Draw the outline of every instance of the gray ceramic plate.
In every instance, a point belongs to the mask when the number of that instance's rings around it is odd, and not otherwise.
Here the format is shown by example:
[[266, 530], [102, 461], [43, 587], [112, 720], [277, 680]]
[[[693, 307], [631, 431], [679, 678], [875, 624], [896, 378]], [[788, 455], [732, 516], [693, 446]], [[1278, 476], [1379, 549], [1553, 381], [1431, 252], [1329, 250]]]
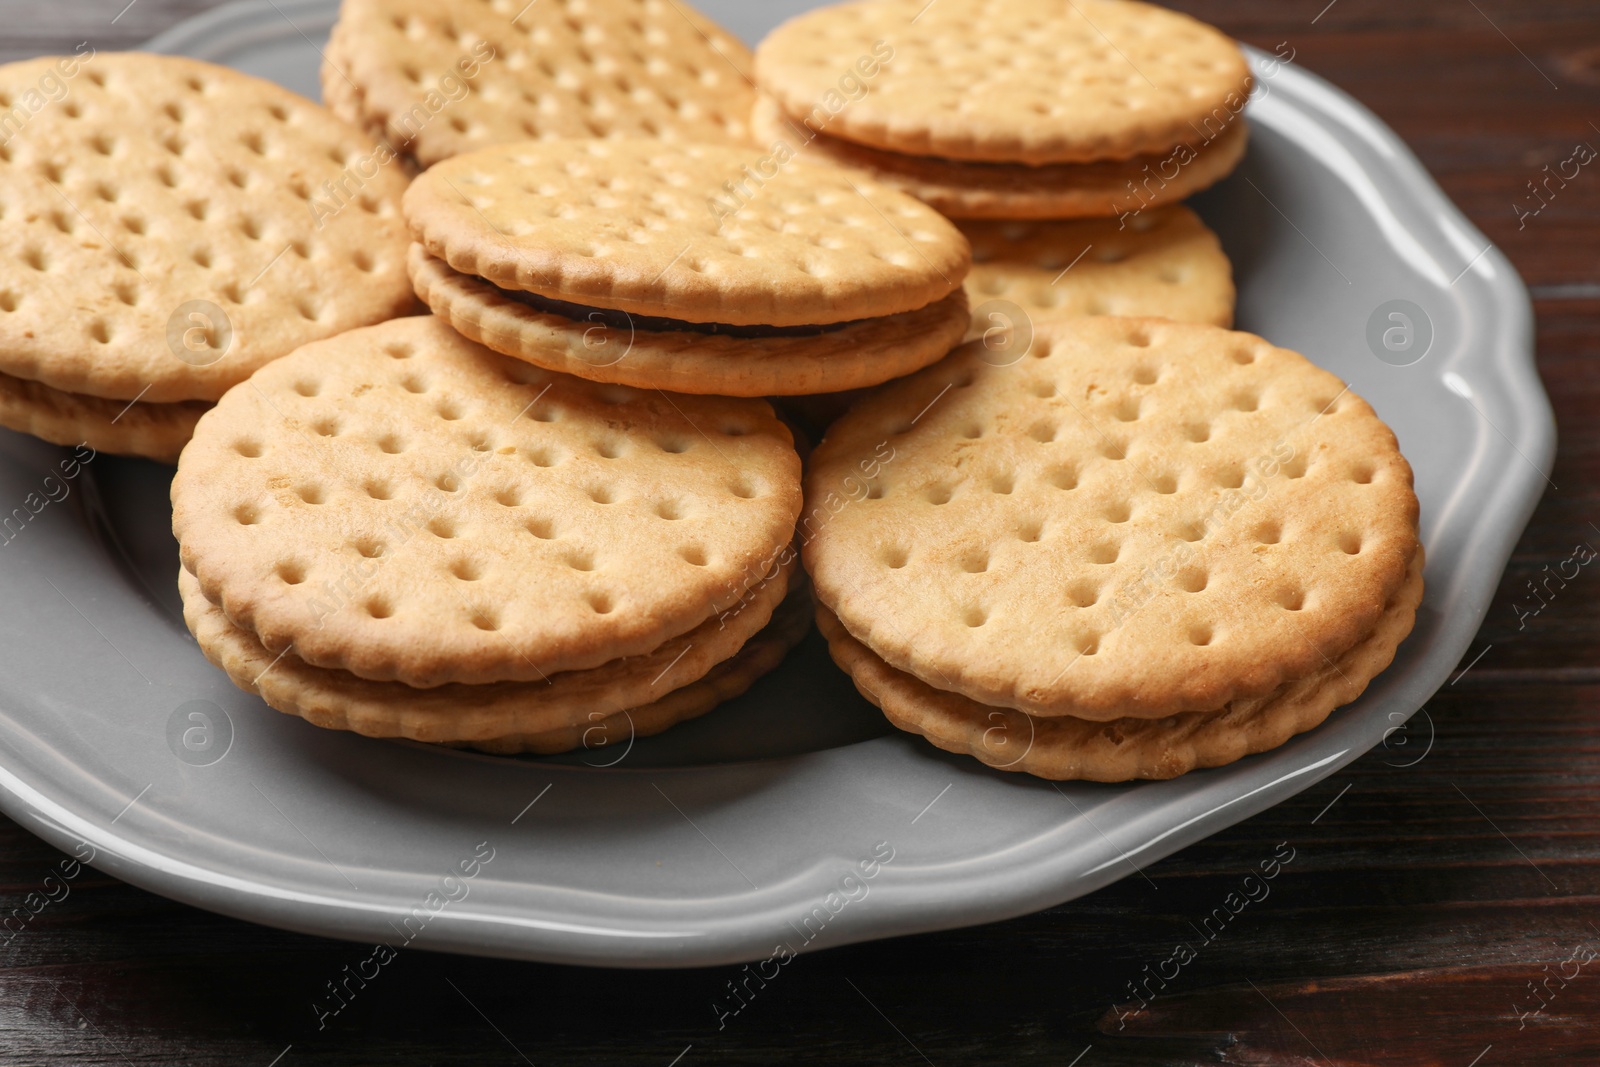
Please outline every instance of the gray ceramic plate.
[[[1415, 632], [1360, 702], [1277, 751], [1161, 784], [1061, 786], [991, 771], [889, 731], [831, 666], [815, 638], [745, 698], [655, 740], [566, 760], [504, 760], [325, 732], [271, 711], [206, 664], [177, 617], [165, 468], [101, 457], [68, 482], [44, 482], [66, 453], [14, 435], [0, 435], [0, 515], [22, 506], [30, 517], [0, 543], [0, 808], [63, 849], [91, 847], [100, 869], [164, 895], [251, 920], [330, 936], [543, 960], [642, 966], [707, 964], [1007, 918], [1085, 894], [1310, 786], [1379, 743], [1428, 699], [1469, 647], [1509, 553], [1542, 490], [1555, 443], [1552, 416], [1533, 367], [1529, 300], [1507, 261], [1453, 208], [1398, 139], [1352, 99], [1290, 64], [1275, 70], [1256, 54], [1263, 94], [1250, 108], [1256, 136], [1245, 168], [1197, 205], [1223, 237], [1241, 280], [1240, 325], [1303, 352], [1351, 383], [1395, 429], [1416, 471], [1428, 558], [1426, 599]], [[336, 9], [324, 0], [273, 0], [218, 9], [158, 39], [152, 47], [221, 61], [314, 95], [318, 52]], [[1412, 303], [1413, 348], [1380, 361], [1368, 339], [1375, 312], [1397, 299]], [[752, 40], [785, 13], [781, 4], [702, 3]]]

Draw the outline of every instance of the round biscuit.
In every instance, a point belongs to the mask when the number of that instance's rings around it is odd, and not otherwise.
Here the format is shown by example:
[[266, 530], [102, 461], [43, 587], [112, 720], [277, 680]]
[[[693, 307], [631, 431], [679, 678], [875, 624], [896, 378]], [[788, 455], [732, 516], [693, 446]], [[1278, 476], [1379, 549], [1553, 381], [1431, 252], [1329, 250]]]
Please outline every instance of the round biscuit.
[[[583, 305], [700, 323], [784, 326], [822, 325], [915, 311], [958, 289], [969, 266], [969, 246], [954, 226], [926, 205], [865, 177], [830, 165], [725, 146], [594, 140], [531, 142], [496, 147], [446, 160], [417, 177], [404, 196], [405, 215], [419, 243], [454, 269], [500, 286]], [[739, 182], [748, 194], [728, 191]]]
[[859, 691], [902, 730], [922, 735], [939, 748], [974, 757], [993, 767], [1051, 779], [1120, 782], [1136, 779], [1169, 779], [1199, 768], [1221, 766], [1276, 747], [1322, 723], [1337, 708], [1354, 701], [1393, 658], [1397, 647], [1411, 631], [1423, 590], [1420, 550], [1405, 582], [1380, 617], [1374, 631], [1336, 659], [1260, 698], [1235, 700], [1219, 711], [1181, 713], [1161, 719], [1125, 718], [1098, 723], [1064, 716], [1035, 717], [1019, 711], [992, 707], [932, 687], [913, 676], [893, 669], [853, 637], [823, 608], [817, 619], [835, 661], [851, 676]]
[[965, 285], [972, 308], [1001, 308], [973, 323], [973, 338], [1003, 321], [1012, 304], [1035, 323], [1095, 315], [1157, 317], [1231, 327], [1237, 298], [1230, 264], [1218, 238], [1189, 207], [1174, 205], [1145, 212], [1125, 220], [966, 222], [959, 226], [972, 244], [974, 263]]
[[747, 142], [749, 106], [754, 94], [749, 51], [739, 40], [681, 0], [540, 0], [489, 0], [483, 3], [441, 5], [433, 0], [344, 0], [321, 76], [325, 100], [340, 100], [341, 113], [360, 115], [362, 125], [385, 130], [389, 139], [427, 166], [456, 155], [505, 142], [554, 137], [650, 137], [679, 142]]
[[677, 396], [589, 382], [502, 357], [464, 338], [432, 316], [399, 319], [306, 346], [230, 391], [199, 423], [172, 485], [173, 525], [184, 564], [231, 619], [276, 654], [290, 648], [307, 663], [415, 686], [539, 679], [647, 652], [735, 604], [791, 539], [799, 505], [799, 463], [789, 432], [763, 400]]
[[818, 595], [854, 636], [899, 670], [986, 704], [1096, 720], [1215, 710], [1232, 700], [1260, 696], [1344, 653], [1368, 632], [1399, 585], [1418, 542], [1412, 474], [1389, 428], [1339, 380], [1299, 355], [1248, 334], [1163, 320], [1090, 317], [1036, 326], [1029, 348], [995, 351], [971, 342], [934, 367], [881, 388], [832, 425], [810, 460], [801, 538]]
[[1239, 47], [1223, 33], [1186, 15], [1133, 0], [857, 0], [801, 14], [776, 28], [756, 49], [756, 82], [792, 116], [805, 117], [830, 136], [894, 152], [959, 160], [1043, 164], [1122, 159], [1161, 150], [1227, 125], [1241, 112], [1251, 89], [1250, 70]]
[[213, 400], [256, 369], [302, 344], [401, 314], [412, 300], [403, 265], [407, 239], [398, 206], [406, 179], [390, 153], [324, 109], [267, 81], [197, 60], [138, 53], [101, 53], [78, 57], [42, 58], [0, 66], [0, 105], [27, 119], [0, 147], [0, 371], [69, 392], [127, 401]]
[[593, 380], [679, 392], [751, 397], [814, 394], [876, 385], [935, 363], [961, 342], [971, 317], [961, 290], [915, 311], [863, 320], [820, 334], [753, 338], [691, 331], [656, 331], [575, 319], [533, 308], [479, 277], [460, 273], [414, 244], [408, 262], [415, 292], [435, 313], [464, 335], [502, 353], [540, 366]]

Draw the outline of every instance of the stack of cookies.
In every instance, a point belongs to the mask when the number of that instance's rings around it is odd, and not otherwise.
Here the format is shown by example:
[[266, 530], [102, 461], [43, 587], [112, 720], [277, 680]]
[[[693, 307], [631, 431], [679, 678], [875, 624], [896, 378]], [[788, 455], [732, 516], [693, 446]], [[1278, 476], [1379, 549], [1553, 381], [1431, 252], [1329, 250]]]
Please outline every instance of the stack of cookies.
[[[878, 391], [833, 425], [808, 469], [804, 559], [821, 605], [819, 621], [837, 662], [897, 726], [995, 766], [1060, 779], [1166, 778], [1277, 746], [1359, 695], [1410, 630], [1421, 594], [1422, 559], [1411, 473], [1389, 429], [1343, 384], [1302, 357], [1249, 335], [1209, 326], [1107, 317], [1039, 328], [1026, 359], [996, 367], [982, 343], [969, 343], [942, 364]], [[844, 507], [821, 506], [855, 486]]]
[[[814, 154], [908, 192], [956, 220], [1010, 220], [1012, 225], [963, 226], [995, 263], [1050, 263], [1037, 301], [996, 310], [1001, 319], [1116, 313], [1231, 323], [1232, 298], [1227, 261], [1210, 248], [1203, 255], [1192, 300], [1182, 282], [1149, 285], [1141, 278], [1109, 295], [1103, 278], [1078, 284], [1075, 275], [1122, 254], [1119, 237], [1168, 233], [1187, 252], [1203, 227], [1194, 216], [1160, 211], [1228, 175], [1243, 157], [1248, 133], [1240, 117], [1251, 89], [1250, 69], [1237, 45], [1223, 34], [1187, 16], [1131, 0], [938, 0], [856, 0], [799, 15], [768, 35], [756, 52], [756, 78], [762, 91], [751, 124], [761, 141]], [[984, 301], [993, 270], [975, 273], [968, 286], [975, 307]], [[1090, 226], [1038, 222], [1066, 219], [1115, 219]], [[994, 324], [980, 314], [973, 329], [992, 330]], [[1162, 237], [1136, 238], [1143, 252]], [[1216, 297], [1228, 290], [1226, 310]]]
[[201, 418], [172, 485], [173, 526], [180, 545], [185, 616], [207, 656], [271, 706], [326, 727], [506, 752], [546, 752], [624, 742], [709, 710], [773, 667], [809, 626], [810, 607], [789, 546], [800, 507], [799, 462], [788, 431], [764, 401], [660, 394], [589, 382], [502, 358], [427, 316], [400, 319], [309, 345], [265, 368]]
[[407, 241], [398, 208], [404, 177], [381, 165], [376, 144], [320, 107], [277, 86], [223, 67], [176, 57], [90, 53], [39, 59], [0, 66], [0, 102], [15, 102], [27, 123], [0, 136], [0, 424], [56, 442], [174, 462], [203, 410], [258, 368], [307, 342], [404, 313], [414, 303], [403, 265]]
[[[993, 765], [1054, 778], [1168, 777], [1278, 745], [1358, 695], [1410, 629], [1422, 588], [1416, 498], [1393, 436], [1363, 401], [1298, 355], [1231, 331], [1235, 291], [1221, 243], [1180, 200], [1231, 172], [1244, 150], [1249, 70], [1233, 42], [1190, 18], [1131, 0], [856, 0], [790, 20], [751, 54], [679, 0], [344, 0], [322, 74], [332, 113], [269, 84], [189, 59], [91, 53], [0, 67], [0, 102], [27, 124], [0, 136], [0, 423], [55, 441], [170, 460], [185, 617], [206, 656], [271, 706], [324, 727], [514, 754], [618, 745], [702, 713], [753, 684], [819, 620], [835, 659], [896, 725]], [[815, 451], [804, 487], [796, 441], [765, 396], [834, 407], [864, 395]]]
[[[752, 149], [620, 139], [522, 142], [460, 155], [427, 170], [406, 191], [403, 208], [416, 240], [409, 261], [418, 296], [463, 334], [517, 360], [590, 379], [686, 393], [746, 396], [817, 394], [878, 384], [938, 362], [963, 338], [971, 316], [961, 286], [970, 264], [969, 244], [956, 228], [923, 203], [865, 177], [799, 158], [776, 162], [751, 182]], [[736, 181], [748, 195], [729, 194]]]

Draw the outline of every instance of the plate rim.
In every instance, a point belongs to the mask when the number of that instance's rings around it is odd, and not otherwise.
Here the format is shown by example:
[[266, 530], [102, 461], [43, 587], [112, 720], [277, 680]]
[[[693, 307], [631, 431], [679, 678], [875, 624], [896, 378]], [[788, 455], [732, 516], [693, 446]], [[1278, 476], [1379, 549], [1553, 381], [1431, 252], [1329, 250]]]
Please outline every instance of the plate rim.
[[[1385, 161], [1388, 189], [1413, 201], [1407, 228], [1427, 249], [1463, 251], [1462, 240], [1483, 249], [1457, 280], [1465, 300], [1482, 309], [1491, 333], [1454, 360], [1500, 388], [1482, 401], [1504, 417], [1495, 426], [1522, 460], [1507, 455], [1491, 492], [1473, 505], [1497, 520], [1470, 525], [1461, 548], [1493, 577], [1452, 584], [1450, 604], [1432, 604], [1439, 614], [1429, 651], [1406, 678], [1394, 679], [1415, 711], [1436, 690], [1470, 644], [1495, 592], [1499, 577], [1540, 498], [1556, 448], [1556, 425], [1534, 358], [1533, 311], [1525, 285], [1506, 259], [1452, 203], [1402, 140], [1368, 109], [1332, 84], [1291, 62], [1272, 75], [1273, 90], [1359, 138]], [[842, 927], [824, 947], [1001, 920], [1074, 899], [1132, 873], [1120, 861], [1153, 862], [1282, 801], [1338, 770], [1371, 748], [1353, 744], [1277, 775], [1262, 771], [1285, 768], [1268, 758], [1253, 766], [1254, 787], [1148, 840], [1133, 822], [1109, 828], [1100, 865], [1069, 879], [1050, 860], [1048, 838], [1069, 824], [1027, 840], [1001, 869], [989, 854], [943, 865], [942, 880], [887, 867], [875, 920]], [[791, 913], [818, 899], [818, 872], [851, 856], [818, 856], [770, 891], [752, 895], [748, 912], [721, 916], [719, 929], [697, 933], [669, 914], [674, 902], [652, 901], [658, 914], [640, 927], [679, 924], [641, 952], [621, 955], [611, 949], [636, 939], [557, 931], [506, 940], [506, 916], [462, 910], [445, 913], [417, 947], [556, 962], [609, 966], [684, 967], [763, 959], [775, 912]], [[0, 810], [61, 849], [86, 841], [98, 851], [94, 865], [132, 884], [210, 910], [307, 933], [359, 940], [371, 933], [346, 924], [353, 914], [381, 919], [392, 906], [330, 897], [289, 906], [282, 888], [263, 881], [222, 887], [216, 877], [179, 871], [180, 860], [91, 820], [32, 787], [12, 766], [0, 765]], [[331, 0], [239, 0], [188, 19], [147, 42], [146, 51], [218, 54], [241, 44], [280, 37], [331, 24], [338, 10]], [[699, 774], [740, 773], [771, 763], [874, 761], [900, 739], [891, 736], [803, 756], [695, 768], [610, 771], [686, 781]], [[1008, 894], [995, 892], [996, 882], [1014, 876], [1016, 864], [1028, 875]], [[1270, 54], [1246, 47], [1258, 68]], [[626, 934], [625, 924], [612, 923], [611, 934]], [[711, 902], [726, 909], [729, 897]]]

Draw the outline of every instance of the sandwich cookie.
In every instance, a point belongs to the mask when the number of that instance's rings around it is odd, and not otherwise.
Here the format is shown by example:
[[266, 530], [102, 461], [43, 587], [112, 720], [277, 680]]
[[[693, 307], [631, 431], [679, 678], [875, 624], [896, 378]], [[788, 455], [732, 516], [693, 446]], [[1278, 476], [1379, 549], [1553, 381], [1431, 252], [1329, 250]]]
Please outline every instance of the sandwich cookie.
[[912, 686], [889, 691], [887, 669], [970, 704], [944, 704], [945, 725], [928, 730], [955, 745], [950, 708], [1018, 711], [1036, 719], [1067, 717], [1091, 724], [1227, 711], [1265, 700], [1271, 722], [1310, 721], [1280, 710], [1286, 692], [1301, 706], [1312, 677], [1364, 644], [1344, 674], [1315, 683], [1346, 702], [1366, 683], [1348, 686], [1371, 663], [1380, 668], [1409, 628], [1417, 596], [1406, 587], [1420, 561], [1412, 474], [1387, 426], [1341, 382], [1302, 357], [1248, 334], [1163, 320], [1102, 317], [1039, 326], [1030, 349], [998, 363], [981, 341], [964, 345], [947, 361], [868, 396], [832, 426], [811, 459], [799, 539], [841, 663], [874, 695], [905, 723], [932, 700]]
[[649, 137], [666, 141], [748, 143], [750, 110], [754, 97], [750, 52], [738, 39], [681, 0], [491, 0], [467, 3], [439, 3], [432, 0], [343, 0], [320, 73], [324, 100], [342, 117], [390, 143], [425, 168], [449, 157], [493, 145], [532, 138]]
[[755, 158], [751, 151], [711, 145], [674, 146], [648, 141], [550, 141], [501, 146], [447, 160], [417, 178], [404, 197], [405, 213], [417, 243], [409, 262], [418, 295], [462, 334], [516, 359], [590, 379], [679, 392], [742, 396], [813, 394], [877, 384], [936, 362], [960, 341], [969, 321], [962, 283], [971, 261], [967, 241], [951, 224], [923, 204], [856, 174], [795, 158]]
[[897, 728], [920, 735], [946, 751], [972, 756], [994, 767], [1057, 780], [1121, 781], [1172, 778], [1196, 769], [1219, 766], [1274, 748], [1322, 723], [1333, 710], [1358, 698], [1372, 679], [1391, 664], [1397, 647], [1412, 628], [1423, 590], [1420, 549], [1400, 590], [1387, 605], [1373, 632], [1336, 660], [1259, 698], [1234, 700], [1218, 711], [1180, 713], [1163, 718], [1125, 718], [1095, 722], [1067, 716], [1040, 717], [1007, 708], [998, 708], [929, 686], [914, 676], [893, 669], [854, 638], [823, 608], [817, 617], [834, 659], [851, 677], [857, 687]]
[[811, 610], [790, 543], [800, 502], [799, 462], [788, 430], [761, 400], [668, 396], [571, 378], [499, 356], [425, 316], [399, 319], [306, 346], [228, 393], [201, 421], [180, 462], [172, 493], [186, 619], [208, 657], [270, 705], [327, 728], [508, 751], [552, 751], [614, 739], [624, 723], [642, 735], [700, 713], [748, 686], [800, 638]]
[[0, 66], [0, 101], [29, 113], [0, 149], [0, 424], [52, 440], [171, 461], [188, 438], [200, 409], [261, 366], [307, 342], [404, 313], [412, 303], [404, 265], [406, 237], [398, 206], [404, 179], [369, 138], [318, 106], [263, 80], [194, 60], [146, 53], [90, 53]]
[[[1182, 199], [1222, 178], [1238, 164], [1247, 143], [1241, 116], [1251, 88], [1249, 67], [1237, 45], [1217, 30], [1184, 15], [1134, 0], [1083, 0], [1065, 6], [1043, 0], [957, 0], [929, 5], [917, 0], [858, 0], [805, 13], [784, 23], [761, 43], [755, 57], [757, 84], [769, 99], [759, 102], [751, 120], [759, 139], [805, 148], [918, 196], [953, 218], [1058, 218], [1125, 215]], [[872, 61], [841, 82], [840, 57], [858, 53]]]
[[[198, 580], [186, 570], [178, 574], [186, 621], [206, 656], [244, 690], [259, 695], [269, 706], [323, 728], [346, 730], [372, 737], [406, 739], [505, 754], [551, 754], [577, 749], [621, 748], [634, 738], [657, 734], [739, 695], [776, 666], [810, 629], [814, 607], [803, 580], [778, 601], [769, 595], [784, 592], [785, 581], [768, 582], [751, 595], [733, 630], [713, 619], [646, 655], [626, 658], [586, 671], [555, 673], [544, 681], [468, 685], [453, 683], [429, 689], [363, 679], [344, 671], [310, 666], [292, 653], [273, 655], [251, 633], [236, 626], [200, 590]], [[727, 648], [709, 658], [701, 654], [714, 637]]]

